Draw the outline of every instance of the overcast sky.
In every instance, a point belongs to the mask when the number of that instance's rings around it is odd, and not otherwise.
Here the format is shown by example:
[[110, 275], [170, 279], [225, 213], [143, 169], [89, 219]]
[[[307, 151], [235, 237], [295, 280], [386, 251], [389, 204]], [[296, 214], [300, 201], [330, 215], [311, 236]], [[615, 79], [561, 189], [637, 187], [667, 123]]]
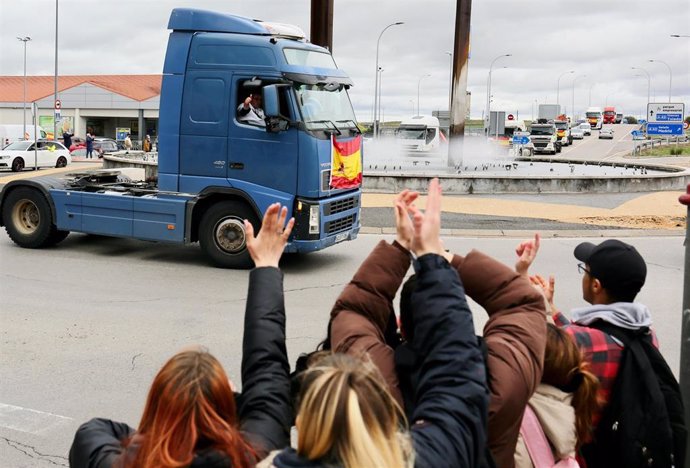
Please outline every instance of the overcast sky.
[[[649, 63], [649, 59], [663, 60], [673, 71], [672, 101], [690, 103], [690, 38], [670, 38], [670, 34], [690, 35], [690, 0], [474, 0], [472, 7], [471, 50], [468, 87], [472, 94], [472, 118], [480, 118], [485, 108], [489, 64], [498, 55], [510, 53], [514, 56], [498, 60], [493, 68], [492, 109], [516, 113], [531, 119], [533, 103], [555, 102], [558, 75], [575, 69], [561, 79], [560, 102], [570, 110], [575, 77], [575, 110], [579, 115], [590, 102], [594, 106], [615, 105], [621, 113], [636, 115], [644, 112], [647, 94], [647, 75], [630, 67], [644, 67], [651, 76], [651, 97], [663, 102], [668, 101], [669, 71], [663, 63]], [[406, 24], [389, 28], [381, 38], [379, 62], [384, 70], [382, 84], [383, 117], [388, 120], [410, 115], [416, 102], [419, 77], [431, 74], [421, 82], [420, 107], [422, 115], [436, 109], [447, 109], [450, 66], [449, 52], [453, 51], [456, 0], [335, 0], [333, 51], [336, 61], [356, 82], [350, 93], [359, 120], [370, 121], [372, 113], [377, 37], [392, 22], [402, 21]], [[66, 75], [89, 74], [140, 74], [161, 73], [168, 35], [167, 24], [171, 10], [176, 7], [192, 7], [226, 12], [269, 21], [297, 24], [309, 35], [310, 0], [136, 0], [59, 0], [59, 73]], [[23, 46], [14, 36], [32, 36], [28, 44], [27, 75], [54, 75], [55, 0], [0, 0], [0, 75], [23, 75]]]

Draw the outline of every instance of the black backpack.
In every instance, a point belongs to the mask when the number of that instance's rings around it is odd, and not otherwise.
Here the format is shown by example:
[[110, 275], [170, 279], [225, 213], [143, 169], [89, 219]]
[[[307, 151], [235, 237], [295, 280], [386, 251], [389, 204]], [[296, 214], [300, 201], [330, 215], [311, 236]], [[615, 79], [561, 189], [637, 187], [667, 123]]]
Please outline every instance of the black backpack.
[[684, 467], [687, 432], [684, 420], [684, 411], [679, 384], [659, 351], [653, 344], [649, 329], [631, 330], [623, 329], [602, 321], [588, 325], [612, 336], [623, 343], [624, 347], [619, 367], [607, 405], [595, 430], [593, 442], [583, 447], [582, 452], [589, 468], [608, 468], [623, 467], [628, 468], [657, 467], [661, 468]]

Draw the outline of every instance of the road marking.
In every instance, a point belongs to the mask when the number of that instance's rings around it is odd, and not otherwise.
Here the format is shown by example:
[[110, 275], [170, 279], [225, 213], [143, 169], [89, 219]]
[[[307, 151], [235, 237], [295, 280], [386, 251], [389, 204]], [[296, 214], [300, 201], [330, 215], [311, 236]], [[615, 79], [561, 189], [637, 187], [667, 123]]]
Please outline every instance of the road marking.
[[44, 432], [63, 426], [71, 424], [74, 419], [51, 413], [0, 403], [0, 427], [37, 435]]

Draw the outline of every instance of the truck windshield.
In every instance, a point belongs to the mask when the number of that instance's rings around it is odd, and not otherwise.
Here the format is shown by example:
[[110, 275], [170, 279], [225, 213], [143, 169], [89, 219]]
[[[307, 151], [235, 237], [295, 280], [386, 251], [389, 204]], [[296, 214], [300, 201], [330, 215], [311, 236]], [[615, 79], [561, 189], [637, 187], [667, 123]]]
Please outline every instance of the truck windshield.
[[425, 128], [408, 128], [400, 127], [397, 134], [398, 138], [402, 139], [421, 140], [425, 138]]
[[315, 85], [301, 84], [296, 84], [294, 88], [304, 121], [308, 129], [320, 129], [328, 126], [325, 122], [330, 121], [347, 122], [351, 122], [354, 127], [356, 118], [346, 90], [344, 86], [333, 86], [329, 84], [319, 84]]
[[533, 135], [549, 135], [547, 136], [553, 135], [554, 131], [554, 127], [549, 126], [541, 127], [537, 127], [533, 126], [531, 129], [530, 134]]
[[556, 128], [560, 130], [564, 130], [568, 128], [568, 126], [567, 122], [556, 122], [555, 124]]
[[601, 116], [601, 113], [599, 112], [587, 112], [586, 115], [587, 118], [597, 118]]

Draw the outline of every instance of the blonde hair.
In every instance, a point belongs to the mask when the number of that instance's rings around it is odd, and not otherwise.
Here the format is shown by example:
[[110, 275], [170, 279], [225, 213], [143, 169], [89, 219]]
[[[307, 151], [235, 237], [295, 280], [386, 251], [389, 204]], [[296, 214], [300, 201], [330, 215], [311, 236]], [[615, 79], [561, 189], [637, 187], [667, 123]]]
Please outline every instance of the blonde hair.
[[405, 434], [406, 422], [403, 411], [388, 391], [386, 385], [377, 368], [368, 360], [359, 360], [343, 354], [328, 354], [303, 373], [298, 416], [298, 454], [310, 460], [321, 460], [327, 463], [341, 464], [346, 468], [370, 467], [393, 468], [412, 466], [413, 460], [410, 438]]

